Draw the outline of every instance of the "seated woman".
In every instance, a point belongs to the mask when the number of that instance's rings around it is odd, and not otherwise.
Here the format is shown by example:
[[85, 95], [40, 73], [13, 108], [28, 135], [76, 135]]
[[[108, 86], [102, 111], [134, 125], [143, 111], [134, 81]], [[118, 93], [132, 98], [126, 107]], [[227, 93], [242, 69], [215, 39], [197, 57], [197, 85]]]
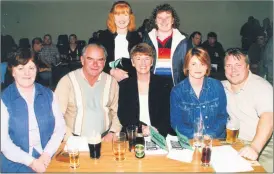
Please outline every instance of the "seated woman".
[[75, 34], [71, 34], [69, 37], [69, 46], [68, 55], [68, 59], [71, 61], [80, 61], [79, 56], [80, 55], [77, 45], [77, 36]]
[[187, 53], [185, 57], [184, 65], [183, 69], [184, 73], [188, 77], [181, 82], [172, 89], [170, 102], [171, 100], [170, 108], [171, 125], [173, 129], [178, 131], [189, 138], [193, 138], [194, 128], [194, 120], [197, 120], [199, 117], [203, 120], [204, 134], [209, 134], [213, 136], [213, 138], [224, 138], [225, 136], [226, 124], [228, 116], [226, 109], [227, 102], [225, 93], [221, 82], [212, 78], [208, 77], [211, 69], [210, 58], [207, 52], [200, 48], [191, 48]]
[[[108, 57], [107, 55], [104, 71], [105, 72], [113, 76], [118, 82], [122, 80], [131, 76], [135, 75], [135, 71], [131, 72], [132, 67], [127, 67], [123, 69], [121, 68], [114, 68], [108, 65], [109, 63], [121, 58], [125, 58], [126, 63], [129, 58], [129, 52], [136, 44], [141, 43], [142, 40], [138, 33], [135, 30], [135, 17], [131, 7], [129, 3], [125, 1], [116, 1], [113, 5], [108, 16], [107, 23], [107, 28], [109, 29], [100, 32], [97, 39], [94, 39], [105, 47], [107, 51]], [[129, 62], [130, 65], [130, 61]]]
[[133, 47], [130, 53], [132, 64], [136, 69], [137, 77], [128, 78], [120, 82], [118, 109], [118, 115], [120, 122], [123, 126], [122, 131], [125, 131], [125, 128], [129, 125], [138, 125], [140, 121], [143, 123], [143, 132], [145, 136], [150, 135], [149, 128], [148, 126], [152, 126], [161, 134], [165, 136], [172, 131], [170, 126], [169, 107], [169, 101], [170, 92], [172, 85], [165, 81], [162, 77], [152, 74], [150, 70], [153, 62], [153, 58], [155, 53], [149, 45], [145, 43], [140, 43]]
[[51, 160], [51, 158], [57, 150], [65, 134], [65, 124], [63, 116], [59, 109], [55, 98], [51, 90], [39, 84], [34, 83], [37, 72], [37, 68], [35, 60], [29, 49], [23, 50], [21, 49], [12, 55], [8, 65], [14, 78], [14, 82], [5, 89], [2, 94], [1, 105], [1, 172], [7, 173], [24, 172], [45, 172], [45, 171]]

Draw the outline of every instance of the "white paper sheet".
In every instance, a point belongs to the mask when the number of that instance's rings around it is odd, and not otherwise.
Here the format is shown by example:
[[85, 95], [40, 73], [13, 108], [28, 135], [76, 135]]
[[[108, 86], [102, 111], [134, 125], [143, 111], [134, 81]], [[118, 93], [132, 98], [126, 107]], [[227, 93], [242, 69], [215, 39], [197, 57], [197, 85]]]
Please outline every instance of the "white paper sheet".
[[254, 170], [249, 162], [239, 155], [238, 154], [238, 153], [234, 148], [229, 145], [224, 145], [226, 146], [220, 146], [214, 147], [212, 148], [211, 163], [216, 172], [245, 172]]
[[148, 155], [164, 155], [168, 153], [167, 151], [161, 148], [153, 142], [151, 141], [151, 137], [149, 136], [150, 137], [145, 137], [145, 154]]
[[84, 152], [89, 151], [88, 142], [86, 138], [87, 137], [74, 136], [70, 136], [67, 141], [65, 146], [64, 150], [67, 151], [68, 147], [71, 148], [78, 148], [79, 151], [83, 151]]
[[179, 161], [184, 162], [191, 163], [194, 151], [190, 151], [192, 150], [182, 148], [179, 143], [178, 140], [177, 136], [173, 136], [169, 135], [166, 138], [167, 144], [169, 151], [167, 158], [168, 158]]

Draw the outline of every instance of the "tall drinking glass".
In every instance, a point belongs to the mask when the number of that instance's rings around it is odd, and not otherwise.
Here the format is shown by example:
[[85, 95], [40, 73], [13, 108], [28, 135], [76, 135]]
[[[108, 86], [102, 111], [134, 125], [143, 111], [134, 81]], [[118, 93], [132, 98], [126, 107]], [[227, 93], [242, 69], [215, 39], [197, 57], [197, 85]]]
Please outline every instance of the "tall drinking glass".
[[226, 127], [226, 142], [229, 144], [234, 144], [236, 142], [239, 132], [240, 124], [238, 119], [232, 119], [228, 120]]
[[126, 127], [127, 136], [129, 143], [129, 149], [130, 153], [132, 150], [134, 153], [135, 143], [137, 131], [137, 126], [135, 125], [130, 125]]
[[203, 136], [203, 143], [202, 156], [201, 160], [202, 164], [202, 166], [206, 166], [206, 167], [210, 166], [211, 155], [212, 147], [212, 143], [213, 139], [209, 134], [208, 136], [207, 134]]
[[123, 132], [119, 132], [121, 133], [116, 133], [113, 137], [112, 145], [113, 153], [115, 157], [115, 160], [118, 161], [123, 161], [125, 159], [126, 147], [126, 134]]
[[194, 128], [193, 143], [194, 147], [199, 147], [197, 148], [201, 147], [202, 142], [203, 138], [203, 121], [202, 117], [199, 117], [195, 119], [194, 122]]

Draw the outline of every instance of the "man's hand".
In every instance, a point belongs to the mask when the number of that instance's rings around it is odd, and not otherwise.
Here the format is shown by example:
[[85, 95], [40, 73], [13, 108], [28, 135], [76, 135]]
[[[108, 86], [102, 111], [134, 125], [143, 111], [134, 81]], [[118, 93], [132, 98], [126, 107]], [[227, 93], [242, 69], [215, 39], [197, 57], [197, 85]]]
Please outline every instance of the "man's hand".
[[105, 136], [103, 137], [103, 141], [107, 142], [111, 142], [113, 138], [113, 134], [115, 133], [110, 132]]
[[245, 146], [247, 147], [242, 148], [239, 153], [240, 156], [247, 158], [251, 160], [257, 160], [258, 156], [259, 153], [254, 149], [250, 146]]
[[111, 69], [110, 71], [110, 75], [111, 75], [119, 82], [123, 80], [124, 79], [129, 77], [128, 74], [129, 73], [125, 71], [118, 68], [114, 69]]
[[36, 159], [35, 158], [29, 167], [33, 169], [31, 170], [33, 170], [38, 173], [44, 173], [46, 171], [46, 167], [45, 166], [42, 162], [41, 160]]
[[42, 154], [39, 158], [38, 160], [42, 162], [42, 163], [45, 165], [46, 169], [49, 164], [51, 160], [51, 159], [50, 155], [46, 152], [42, 153]]

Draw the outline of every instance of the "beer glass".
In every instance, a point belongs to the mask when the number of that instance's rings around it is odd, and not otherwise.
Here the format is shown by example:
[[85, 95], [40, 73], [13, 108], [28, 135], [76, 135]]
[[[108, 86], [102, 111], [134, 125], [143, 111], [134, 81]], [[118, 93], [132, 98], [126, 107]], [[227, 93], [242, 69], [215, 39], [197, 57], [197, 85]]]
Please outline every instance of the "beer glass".
[[130, 153], [132, 151], [134, 152], [135, 143], [137, 131], [137, 126], [135, 125], [130, 125], [126, 127], [127, 136], [129, 144], [129, 149]]
[[197, 148], [201, 147], [203, 135], [203, 121], [202, 117], [199, 117], [195, 119], [194, 122], [194, 126], [193, 124], [194, 128], [193, 143], [194, 148], [195, 147], [199, 147]]
[[79, 152], [78, 148], [69, 148], [68, 150], [70, 162], [70, 167], [74, 169], [78, 168], [80, 164], [79, 157]]
[[123, 161], [125, 159], [126, 147], [126, 134], [123, 132], [119, 132], [121, 133], [117, 133], [113, 136], [112, 147], [113, 153], [116, 161]]
[[203, 166], [207, 167], [210, 166], [211, 155], [212, 147], [212, 143], [213, 139], [209, 134], [208, 136], [207, 134], [203, 136], [203, 144], [202, 155], [201, 159], [202, 165]]
[[228, 120], [226, 127], [226, 142], [229, 144], [234, 144], [236, 142], [239, 132], [239, 126], [240, 128], [239, 120], [237, 119], [232, 119]]

